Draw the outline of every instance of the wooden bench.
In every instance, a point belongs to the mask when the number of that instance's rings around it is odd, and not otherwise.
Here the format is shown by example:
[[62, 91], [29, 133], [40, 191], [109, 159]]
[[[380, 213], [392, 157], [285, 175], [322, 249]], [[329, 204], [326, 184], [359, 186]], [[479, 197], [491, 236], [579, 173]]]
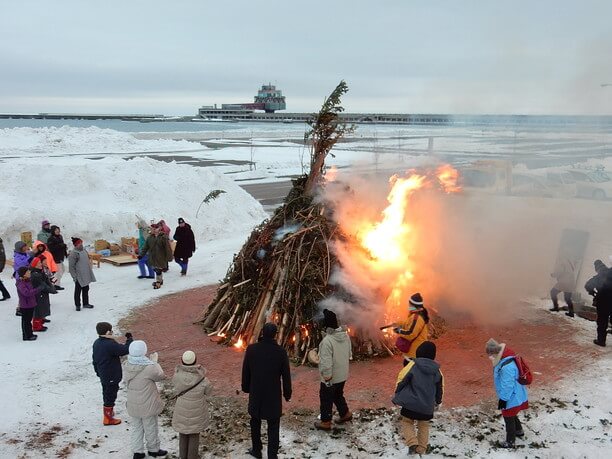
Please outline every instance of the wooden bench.
[[101, 258], [102, 260], [102, 255], [97, 253], [89, 253], [88, 256], [89, 254], [90, 261], [92, 265], [97, 264], [97, 267], [100, 268]]

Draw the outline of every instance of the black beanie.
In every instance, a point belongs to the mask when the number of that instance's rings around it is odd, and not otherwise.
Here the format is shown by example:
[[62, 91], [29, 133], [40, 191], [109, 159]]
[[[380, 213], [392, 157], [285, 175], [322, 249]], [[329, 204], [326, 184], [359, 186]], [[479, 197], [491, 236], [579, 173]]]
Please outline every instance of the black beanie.
[[112, 326], [110, 323], [106, 322], [100, 322], [96, 324], [96, 331], [98, 335], [106, 335], [107, 332], [112, 330]]
[[271, 323], [266, 323], [263, 327], [262, 334], [263, 338], [268, 339], [274, 339], [277, 333], [277, 328], [275, 324]]
[[25, 274], [29, 269], [29, 267], [25, 266], [23, 266], [19, 268], [17, 272], [19, 277], [19, 278], [23, 278], [23, 277]]
[[606, 265], [601, 261], [603, 260], [598, 259], [594, 261], [594, 267], [596, 271], [598, 271], [603, 268], [606, 268]]
[[324, 326], [327, 328], [331, 328], [335, 329], [339, 328], [338, 322], [336, 314], [333, 311], [326, 309], [323, 310], [324, 318]]
[[435, 361], [436, 353], [436, 347], [434, 343], [429, 341], [425, 341], [417, 348], [416, 353], [416, 358], [427, 358]]

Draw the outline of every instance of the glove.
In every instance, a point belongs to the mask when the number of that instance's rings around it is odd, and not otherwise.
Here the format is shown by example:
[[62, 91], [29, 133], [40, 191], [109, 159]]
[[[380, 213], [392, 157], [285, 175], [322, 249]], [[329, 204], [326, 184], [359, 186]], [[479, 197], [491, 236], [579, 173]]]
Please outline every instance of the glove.
[[396, 327], [392, 329], [394, 330], [393, 331], [397, 334], [399, 334], [401, 329], [400, 327]]
[[158, 358], [158, 352], [152, 352], [149, 357], [151, 361], [156, 362], [157, 364]]
[[128, 331], [125, 335], [126, 338], [129, 339], [133, 339], [133, 337], [131, 333], [129, 332]]
[[143, 258], [142, 255], [138, 255], [137, 258], [139, 260], [141, 260]]
[[332, 383], [331, 379], [324, 381], [324, 385], [327, 387], [332, 387], [333, 384]]
[[506, 409], [506, 404], [507, 402], [503, 400], [499, 399], [498, 402], [498, 409], [503, 410], [501, 409]]

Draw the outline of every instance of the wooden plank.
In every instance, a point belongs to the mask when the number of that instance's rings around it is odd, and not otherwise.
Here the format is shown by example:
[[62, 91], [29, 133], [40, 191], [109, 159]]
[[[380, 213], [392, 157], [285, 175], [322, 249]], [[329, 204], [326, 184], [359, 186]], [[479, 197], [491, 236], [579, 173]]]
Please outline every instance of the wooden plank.
[[129, 254], [122, 254], [118, 255], [110, 256], [100, 258], [103, 263], [109, 263], [115, 266], [121, 266], [133, 264], [136, 264], [138, 260]]

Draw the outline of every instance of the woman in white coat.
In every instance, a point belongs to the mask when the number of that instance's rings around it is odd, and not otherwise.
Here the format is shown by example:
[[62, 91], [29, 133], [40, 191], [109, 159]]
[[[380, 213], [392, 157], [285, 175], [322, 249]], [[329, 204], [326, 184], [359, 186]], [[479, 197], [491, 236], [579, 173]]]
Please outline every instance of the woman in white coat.
[[148, 455], [154, 457], [161, 457], [166, 455], [167, 451], [160, 449], [160, 445], [158, 433], [158, 416], [164, 408], [164, 403], [160, 397], [156, 382], [166, 379], [165, 375], [161, 367], [157, 362], [157, 353], [151, 354], [150, 358], [146, 358], [147, 350], [146, 342], [137, 339], [130, 344], [128, 358], [124, 366], [123, 373], [127, 391], [127, 410], [132, 419], [131, 439], [132, 443], [133, 459], [142, 459], [146, 457], [144, 445], [144, 440], [146, 440]]
[[206, 429], [210, 423], [210, 416], [207, 397], [212, 391], [212, 386], [206, 375], [206, 370], [196, 362], [196, 354], [190, 350], [183, 352], [182, 365], [177, 365], [172, 381], [177, 399], [172, 418], [172, 426], [179, 434], [179, 459], [199, 459], [199, 441], [200, 433]]

